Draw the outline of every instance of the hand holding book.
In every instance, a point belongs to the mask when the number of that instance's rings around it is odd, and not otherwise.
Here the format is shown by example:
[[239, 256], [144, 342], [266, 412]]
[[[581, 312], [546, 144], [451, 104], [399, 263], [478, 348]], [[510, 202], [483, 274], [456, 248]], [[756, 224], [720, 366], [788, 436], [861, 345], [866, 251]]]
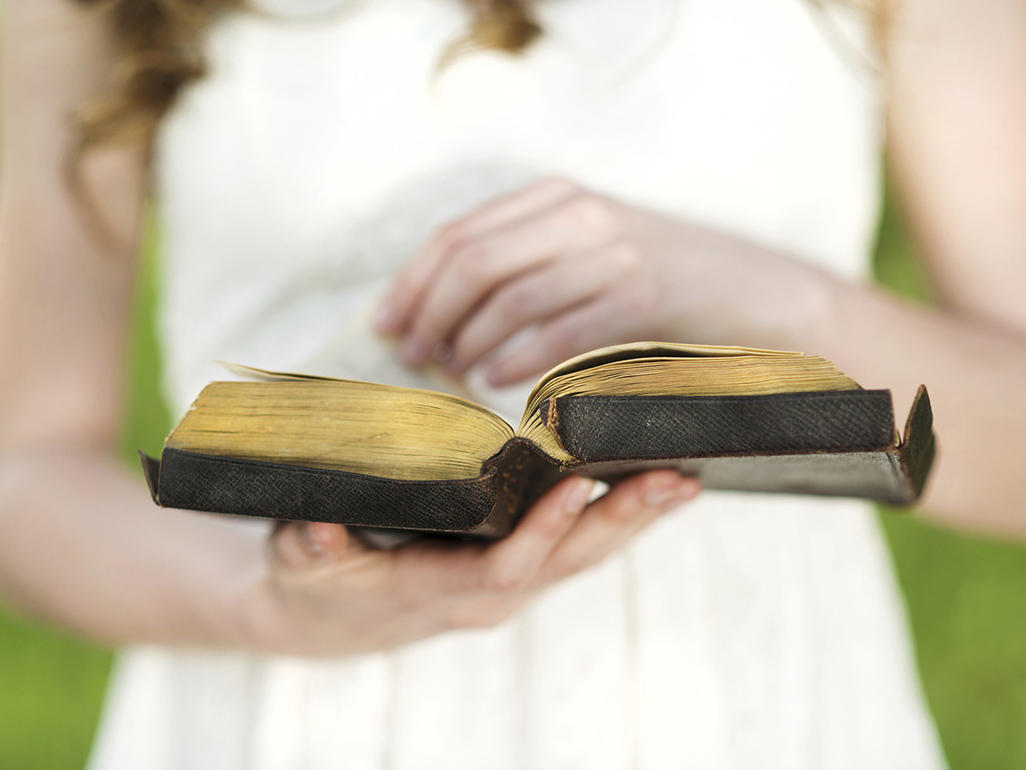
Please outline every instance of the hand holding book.
[[343, 527], [335, 524], [287, 522], [277, 528], [271, 540], [269, 572], [262, 584], [252, 623], [257, 647], [287, 654], [343, 656], [388, 649], [449, 630], [486, 627], [499, 623], [549, 586], [604, 559], [659, 517], [697, 494], [698, 483], [665, 470], [642, 474], [617, 484], [603, 497], [587, 505], [592, 482], [578, 477], [566, 479], [536, 501], [509, 538], [486, 545], [469, 544], [459, 548], [423, 539], [396, 550], [370, 550], [351, 540]]

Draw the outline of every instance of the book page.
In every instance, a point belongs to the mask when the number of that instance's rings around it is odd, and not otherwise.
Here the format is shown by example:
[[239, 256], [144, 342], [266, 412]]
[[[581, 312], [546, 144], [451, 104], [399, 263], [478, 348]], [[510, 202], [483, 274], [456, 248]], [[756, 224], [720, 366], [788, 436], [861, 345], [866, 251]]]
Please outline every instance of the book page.
[[420, 480], [445, 480], [475, 478], [480, 475], [483, 462], [500, 450], [513, 435], [513, 429], [490, 411], [457, 397], [430, 391], [318, 377], [281, 377], [269, 372], [270, 382], [211, 382], [201, 393], [164, 445], [169, 448], [212, 455], [345, 471], [395, 479]]

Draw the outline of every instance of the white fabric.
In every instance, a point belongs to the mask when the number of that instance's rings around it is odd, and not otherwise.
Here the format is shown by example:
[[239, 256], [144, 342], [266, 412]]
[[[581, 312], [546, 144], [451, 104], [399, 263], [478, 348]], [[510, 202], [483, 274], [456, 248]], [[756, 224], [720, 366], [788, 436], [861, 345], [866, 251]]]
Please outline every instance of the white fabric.
[[[305, 1], [291, 18], [235, 12], [209, 34], [212, 75], [189, 90], [163, 127], [157, 157], [165, 246], [160, 313], [169, 401], [179, 414], [208, 380], [223, 377], [214, 359], [397, 383], [446, 387], [402, 368], [367, 326], [371, 305], [391, 275], [440, 223], [542, 174], [557, 173], [635, 203], [710, 224], [792, 251], [854, 281], [864, 277], [877, 213], [879, 132], [871, 71], [857, 60], [864, 43], [859, 26], [799, 0], [545, 0], [538, 7], [547, 33], [526, 56], [471, 52], [434, 75], [440, 52], [466, 24], [459, 2], [444, 0]], [[664, 519], [622, 554], [552, 590], [519, 617], [493, 630], [449, 634], [388, 653], [329, 662], [149, 648], [125, 651], [120, 658], [91, 765], [94, 770], [338, 768], [938, 768], [944, 764], [922, 702], [891, 568], [869, 506], [860, 502], [708, 493], [688, 508]], [[497, 394], [472, 377], [471, 394], [516, 420], [525, 388]]]

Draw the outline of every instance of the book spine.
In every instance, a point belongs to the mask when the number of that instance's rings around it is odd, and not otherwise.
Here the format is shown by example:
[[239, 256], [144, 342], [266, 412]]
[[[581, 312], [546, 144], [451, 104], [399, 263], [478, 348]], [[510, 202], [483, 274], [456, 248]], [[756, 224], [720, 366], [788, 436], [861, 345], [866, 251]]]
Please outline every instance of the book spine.
[[521, 437], [515, 437], [506, 443], [502, 450], [483, 464], [483, 471], [496, 473], [495, 507], [488, 518], [474, 533], [487, 537], [501, 537], [512, 531], [516, 524], [530, 506], [565, 475], [559, 464], [547, 455], [534, 443]]

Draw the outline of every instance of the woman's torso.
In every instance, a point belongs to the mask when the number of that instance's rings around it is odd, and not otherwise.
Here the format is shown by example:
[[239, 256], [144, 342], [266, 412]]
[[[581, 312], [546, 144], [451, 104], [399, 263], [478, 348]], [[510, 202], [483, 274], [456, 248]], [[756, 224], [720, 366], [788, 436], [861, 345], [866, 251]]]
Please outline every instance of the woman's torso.
[[[440, 225], [488, 198], [545, 174], [559, 174], [625, 200], [728, 230], [812, 260], [854, 281], [865, 276], [877, 209], [879, 132], [872, 78], [856, 24], [797, 0], [548, 0], [537, 5], [546, 34], [525, 56], [470, 52], [436, 73], [441, 50], [463, 31], [466, 19], [458, 3], [445, 0], [342, 0], [338, 15], [300, 21], [235, 13], [209, 36], [212, 76], [190, 89], [162, 128], [157, 166], [164, 234], [161, 316], [167, 394], [176, 415], [218, 371], [215, 359], [395, 383], [446, 387], [398, 365], [393, 350], [369, 331], [368, 312], [389, 277]], [[93, 767], [430, 767], [862, 767], [936, 767], [936, 743], [921, 705], [889, 565], [868, 507], [859, 502], [709, 493], [685, 511], [667, 518], [621, 555], [551, 591], [522, 616], [494, 630], [447, 635], [397, 651], [344, 662], [318, 662], [144, 649], [125, 654], [115, 681]], [[470, 394], [516, 420], [525, 388], [496, 394], [471, 377]]]

